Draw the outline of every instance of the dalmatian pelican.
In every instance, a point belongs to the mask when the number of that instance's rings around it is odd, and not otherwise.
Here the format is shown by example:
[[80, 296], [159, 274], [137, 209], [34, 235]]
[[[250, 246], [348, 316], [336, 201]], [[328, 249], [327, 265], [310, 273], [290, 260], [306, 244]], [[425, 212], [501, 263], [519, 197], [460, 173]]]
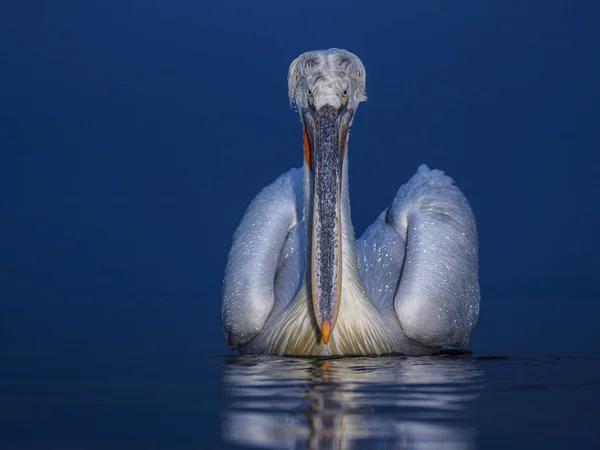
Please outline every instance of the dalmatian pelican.
[[291, 169], [262, 190], [252, 201], [234, 235], [225, 272], [222, 295], [222, 322], [228, 346], [245, 354], [266, 354], [312, 356], [401, 354], [408, 355], [438, 354], [443, 347], [460, 347], [466, 344], [478, 319], [480, 306], [478, 239], [474, 214], [465, 196], [450, 177], [423, 164], [408, 182], [401, 186], [389, 208], [385, 209], [359, 239], [355, 239], [350, 212], [348, 173], [348, 136], [359, 103], [366, 100], [366, 72], [359, 58], [346, 50], [330, 49], [304, 53], [292, 62], [288, 75], [289, 98], [296, 106], [304, 128], [304, 159], [302, 168]]

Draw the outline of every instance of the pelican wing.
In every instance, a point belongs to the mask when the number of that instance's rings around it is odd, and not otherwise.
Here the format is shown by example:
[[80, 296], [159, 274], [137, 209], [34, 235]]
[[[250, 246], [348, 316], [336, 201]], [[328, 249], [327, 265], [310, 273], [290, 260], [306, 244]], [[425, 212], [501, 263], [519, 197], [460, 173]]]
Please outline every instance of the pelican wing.
[[478, 265], [478, 239], [474, 215], [466, 198], [450, 177], [437, 170], [431, 170], [423, 165], [409, 181], [400, 188], [390, 209], [383, 213], [358, 241], [359, 267], [368, 293], [380, 310], [394, 308], [404, 334], [410, 339], [426, 346], [462, 346], [466, 343], [478, 319], [480, 299]]
[[[232, 349], [246, 343], [259, 333], [281, 295], [290, 296], [296, 287], [290, 285], [298, 282], [301, 276], [293, 277], [289, 276], [290, 270], [299, 270], [300, 265], [292, 257], [289, 262], [283, 250], [292, 245], [288, 242], [297, 239], [298, 220], [301, 216], [302, 196], [301, 171], [297, 169], [292, 169], [265, 188], [253, 199], [233, 237], [233, 242], [228, 258], [223, 285], [222, 306], [222, 321], [228, 344]], [[281, 277], [291, 281], [282, 284]], [[284, 276], [279, 276], [282, 272], [286, 272]]]
[[393, 300], [398, 287], [405, 253], [405, 236], [401, 236], [390, 222], [389, 207], [375, 221], [356, 242], [357, 262], [361, 279], [370, 299], [384, 315], [393, 314]]

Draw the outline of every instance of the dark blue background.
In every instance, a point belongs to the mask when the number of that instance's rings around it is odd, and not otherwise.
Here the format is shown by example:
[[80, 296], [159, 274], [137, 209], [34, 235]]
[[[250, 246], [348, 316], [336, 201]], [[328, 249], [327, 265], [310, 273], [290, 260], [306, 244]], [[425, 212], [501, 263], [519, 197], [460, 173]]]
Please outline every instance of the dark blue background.
[[220, 285], [232, 234], [251, 198], [281, 173], [303, 162], [301, 123], [288, 105], [286, 77], [289, 64], [301, 51], [339, 46], [357, 54], [366, 65], [368, 102], [359, 108], [350, 143], [352, 216], [358, 234], [391, 202], [398, 187], [423, 163], [449, 172], [470, 199], [478, 220], [481, 249], [482, 315], [470, 347], [476, 351], [593, 353], [598, 339], [600, 226], [598, 2], [588, 1], [533, 1], [321, 2], [317, 4], [233, 1], [227, 2], [132, 0], [89, 2], [65, 0], [58, 2], [5, 2], [0, 9], [0, 178], [2, 183], [0, 257], [1, 344], [6, 373], [21, 376], [35, 373], [58, 377], [143, 370], [159, 374], [193, 368], [217, 380], [212, 355], [228, 353], [220, 326]]

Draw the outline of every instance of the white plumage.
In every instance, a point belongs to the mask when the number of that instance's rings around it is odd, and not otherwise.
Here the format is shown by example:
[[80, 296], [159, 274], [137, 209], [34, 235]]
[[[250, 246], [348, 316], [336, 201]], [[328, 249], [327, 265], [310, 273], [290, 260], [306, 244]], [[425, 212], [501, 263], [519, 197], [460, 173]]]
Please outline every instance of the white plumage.
[[[343, 50], [332, 49], [303, 54], [293, 62], [289, 72], [290, 97], [297, 105], [307, 133], [307, 157], [301, 169], [292, 169], [260, 192], [250, 205], [234, 236], [226, 270], [223, 288], [222, 319], [228, 344], [244, 353], [266, 353], [288, 355], [435, 354], [444, 346], [464, 346], [478, 319], [480, 298], [478, 276], [478, 242], [474, 216], [467, 200], [450, 178], [440, 171], [421, 166], [415, 175], [400, 188], [390, 207], [356, 241], [351, 221], [345, 136], [359, 102], [366, 98], [364, 87], [365, 71], [357, 57]], [[317, 269], [335, 278], [322, 280], [313, 278]], [[331, 221], [341, 223], [340, 235], [333, 234]], [[334, 242], [323, 242], [325, 235]], [[340, 269], [330, 270], [332, 264]]]

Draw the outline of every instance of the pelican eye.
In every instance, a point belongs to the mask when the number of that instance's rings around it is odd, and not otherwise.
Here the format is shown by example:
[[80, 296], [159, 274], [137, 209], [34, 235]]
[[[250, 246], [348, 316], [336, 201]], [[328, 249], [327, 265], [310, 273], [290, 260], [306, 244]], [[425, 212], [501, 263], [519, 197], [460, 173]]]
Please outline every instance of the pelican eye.
[[307, 96], [308, 104], [313, 107], [314, 101], [313, 95], [311, 89], [307, 88], [306, 93], [307, 91]]
[[343, 93], [342, 91], [341, 100], [342, 106], [346, 107], [348, 102], [348, 90], [346, 89], [344, 89]]

